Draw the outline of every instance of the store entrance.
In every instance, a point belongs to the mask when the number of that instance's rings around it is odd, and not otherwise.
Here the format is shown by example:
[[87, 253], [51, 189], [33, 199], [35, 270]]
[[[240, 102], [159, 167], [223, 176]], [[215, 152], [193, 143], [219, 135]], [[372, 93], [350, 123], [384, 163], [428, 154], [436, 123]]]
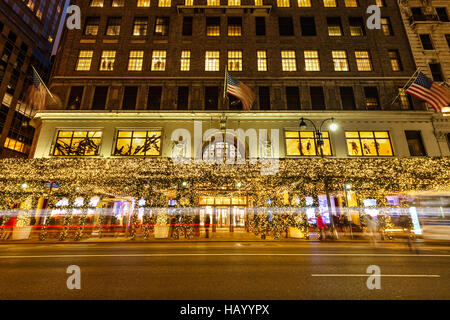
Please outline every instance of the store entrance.
[[207, 216], [209, 216], [212, 226], [212, 232], [245, 232], [245, 230], [247, 215], [246, 209], [247, 205], [247, 197], [245, 196], [234, 197], [214, 196], [208, 196], [204, 197], [200, 197], [199, 201], [200, 209], [200, 223], [203, 227]]

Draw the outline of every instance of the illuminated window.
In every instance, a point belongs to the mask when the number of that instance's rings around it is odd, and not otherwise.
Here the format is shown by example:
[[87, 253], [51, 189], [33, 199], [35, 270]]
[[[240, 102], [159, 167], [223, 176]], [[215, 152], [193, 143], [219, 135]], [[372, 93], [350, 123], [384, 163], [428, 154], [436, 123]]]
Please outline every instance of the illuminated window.
[[107, 24], [106, 35], [111, 36], [118, 36], [120, 33], [121, 22], [121, 18], [119, 17], [111, 17], [110, 19], [109, 17]]
[[365, 35], [364, 26], [364, 22], [362, 18], [358, 17], [351, 17], [349, 18], [350, 34], [352, 36], [363, 36]]
[[228, 17], [228, 36], [241, 36], [242, 34], [242, 18], [238, 17]]
[[147, 34], [148, 23], [148, 19], [145, 17], [138, 17], [134, 19], [133, 30], [133, 35], [136, 36], [146, 36]]
[[358, 7], [358, 0], [345, 0], [345, 7]]
[[391, 63], [392, 71], [401, 71], [402, 69], [402, 67], [398, 51], [394, 50], [390, 50], [389, 52], [389, 56]]
[[290, 7], [290, 0], [277, 0], [277, 6], [280, 7]]
[[137, 5], [137, 7], [150, 7], [150, 0], [138, 0]]
[[380, 109], [380, 103], [379, 98], [378, 91], [377, 87], [364, 87], [365, 101], [367, 110], [373, 110]]
[[107, 50], [109, 51], [103, 51], [102, 53], [100, 66], [99, 70], [102, 71], [113, 71], [114, 67], [116, 52], [117, 51], [111, 51]]
[[304, 51], [305, 67], [305, 71], [320, 71], [320, 64], [318, 51], [314, 51], [310, 50], [311, 51]]
[[298, 7], [311, 7], [311, 1], [309, 0], [298, 0]]
[[267, 54], [265, 50], [258, 50], [257, 53], [257, 70], [260, 71], [267, 71]]
[[154, 34], [156, 35], [167, 36], [169, 32], [169, 18], [167, 17], [158, 17], [156, 18]]
[[385, 0], [376, 0], [376, 5], [379, 7], [383, 7], [387, 6], [385, 4]]
[[102, 0], [91, 0], [90, 3], [90, 7], [103, 7], [103, 5], [104, 1]]
[[117, 156], [157, 156], [161, 154], [161, 131], [149, 131], [143, 130], [141, 131], [118, 131], [115, 148], [114, 155]]
[[374, 132], [372, 131], [362, 132], [355, 131], [357, 132], [347, 132], [345, 133], [348, 152], [348, 155], [353, 156], [393, 156], [393, 151], [389, 131]]
[[393, 35], [393, 31], [391, 26], [390, 19], [386, 17], [385, 18], [381, 18], [381, 27], [384, 35], [386, 36]]
[[255, 0], [255, 6], [263, 6], [263, 0]]
[[357, 64], [358, 71], [372, 71], [372, 67], [370, 58], [369, 53], [368, 51], [355, 51], [355, 56]]
[[241, 4], [241, 0], [228, 0], [228, 6], [240, 6]]
[[282, 66], [282, 71], [297, 71], [296, 60], [295, 51], [291, 50], [283, 50], [282, 52], [281, 50]]
[[166, 62], [166, 51], [164, 50], [154, 50], [152, 53], [152, 65], [151, 70], [154, 71], [163, 71], [165, 70]]
[[404, 88], [398, 88], [399, 100], [400, 105], [401, 109], [406, 110], [410, 110], [412, 105], [410, 95], [406, 93]]
[[323, 3], [324, 7], [337, 7], [336, 0], [323, 0]]
[[341, 21], [339, 17], [328, 17], [327, 19], [328, 31], [328, 35], [331, 36], [342, 36], [342, 30]]
[[220, 36], [220, 17], [207, 17], [206, 20], [206, 35], [209, 36]]
[[4, 147], [8, 149], [14, 150], [18, 152], [24, 153], [28, 153], [30, 146], [21, 141], [7, 137], [5, 141]]
[[112, 0], [112, 7], [124, 7], [124, 2], [126, 1], [122, 0]]
[[[318, 144], [318, 137], [315, 131], [285, 131], [286, 153], [287, 156], [314, 156], [321, 155], [320, 144]], [[330, 139], [328, 132], [323, 132], [322, 135], [323, 147], [322, 145], [323, 155], [327, 156], [331, 156], [332, 154]]]
[[[31, 10], [33, 11], [35, 6], [35, 0], [28, 0], [27, 5], [30, 9]], [[92, 7], [92, 2], [91, 5]], [[101, 2], [103, 2], [102, 0]]]
[[185, 6], [193, 6], [194, 2], [194, 0], [185, 0]]
[[87, 17], [84, 31], [84, 35], [91, 36], [97, 36], [98, 34], [100, 18], [98, 17]]
[[220, 52], [218, 51], [206, 51], [205, 58], [205, 71], [219, 71], [219, 66]]
[[132, 50], [134, 51], [130, 51], [129, 57], [128, 70], [131, 71], [142, 71], [143, 63], [144, 51], [140, 51]]
[[242, 71], [242, 51], [228, 51], [228, 71]]
[[180, 70], [183, 71], [190, 71], [190, 60], [191, 52], [188, 50], [183, 50], [181, 53], [181, 57]]
[[171, 5], [171, 0], [158, 0], [158, 7], [170, 7]]
[[53, 152], [53, 156], [93, 156], [98, 155], [99, 147], [101, 142], [102, 136], [102, 131], [90, 131], [86, 130], [72, 131], [60, 130], [57, 135], [55, 145]]
[[207, 5], [210, 6], [220, 6], [220, 0], [207, 0]]
[[347, 57], [346, 51], [332, 51], [332, 54], [334, 66], [334, 70], [337, 71], [349, 71], [349, 67]]
[[93, 55], [93, 51], [81, 50], [79, 53], [76, 69], [78, 71], [89, 71], [90, 69]]

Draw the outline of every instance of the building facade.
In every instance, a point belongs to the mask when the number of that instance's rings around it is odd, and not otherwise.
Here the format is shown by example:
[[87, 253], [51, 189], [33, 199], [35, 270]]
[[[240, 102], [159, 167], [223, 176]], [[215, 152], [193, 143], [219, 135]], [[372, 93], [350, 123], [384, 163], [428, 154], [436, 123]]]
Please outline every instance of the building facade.
[[0, 157], [27, 157], [31, 147], [34, 135], [34, 128], [28, 123], [33, 115], [33, 108], [27, 100], [27, 94], [32, 81], [32, 65], [44, 79], [48, 79], [51, 65], [51, 53], [63, 11], [65, 1], [53, 0], [5, 0], [0, 3], [0, 51], [2, 52], [0, 64], [0, 99], [1, 103], [0, 118]]

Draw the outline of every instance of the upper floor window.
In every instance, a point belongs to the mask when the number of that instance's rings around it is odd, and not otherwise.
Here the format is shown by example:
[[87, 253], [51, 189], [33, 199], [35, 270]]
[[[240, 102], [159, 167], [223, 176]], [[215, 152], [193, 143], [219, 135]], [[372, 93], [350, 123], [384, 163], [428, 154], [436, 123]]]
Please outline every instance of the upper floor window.
[[297, 71], [295, 51], [291, 50], [283, 50], [282, 52], [281, 50], [282, 66], [282, 71]]
[[124, 7], [124, 4], [125, 0], [112, 0], [111, 5], [113, 7]]
[[293, 21], [292, 17], [280, 17], [278, 18], [279, 26], [279, 35], [282, 36], [293, 36], [294, 34], [294, 30]]
[[405, 133], [410, 153], [411, 156], [427, 156], [423, 142], [422, 136], [420, 131], [405, 131]]
[[263, 6], [263, 0], [255, 0], [255, 6]]
[[365, 35], [364, 22], [362, 18], [360, 17], [350, 17], [349, 19], [350, 31], [350, 35], [353, 36], [363, 36]]
[[370, 55], [368, 51], [355, 51], [355, 56], [357, 64], [358, 71], [372, 71], [372, 66], [370, 58]]
[[220, 53], [219, 51], [206, 51], [205, 58], [205, 71], [219, 71], [219, 67], [220, 67], [219, 63]]
[[228, 71], [242, 71], [242, 51], [228, 51]]
[[349, 67], [348, 62], [347, 55], [345, 50], [341, 50], [339, 51], [332, 51], [332, 54], [334, 66], [334, 70], [337, 71], [349, 71]]
[[311, 1], [309, 0], [298, 0], [298, 7], [311, 7]]
[[310, 50], [308, 51], [304, 51], [305, 67], [305, 71], [320, 71], [320, 66], [319, 55], [318, 51], [314, 50]]
[[181, 52], [180, 71], [190, 71], [190, 63], [191, 51], [189, 50], [182, 50]]
[[345, 0], [344, 3], [345, 3], [345, 7], [358, 7], [358, 0]]
[[171, 7], [171, 0], [158, 0], [158, 7]]
[[116, 55], [116, 51], [110, 50], [105, 50], [103, 51], [102, 52], [101, 61], [99, 70], [102, 71], [113, 71], [114, 67], [115, 59]]
[[104, 3], [104, 0], [91, 0], [90, 3], [90, 7], [103, 7]]
[[206, 17], [206, 36], [220, 36], [220, 17]]
[[242, 34], [242, 18], [240, 17], [228, 17], [228, 36], [241, 36]]
[[138, 17], [134, 19], [133, 30], [133, 35], [136, 36], [145, 36], [147, 35], [148, 23], [148, 18], [146, 17]]
[[277, 0], [277, 6], [280, 7], [290, 7], [290, 0]]
[[241, 4], [241, 0], [228, 0], [228, 6], [240, 6]]
[[258, 50], [257, 53], [257, 70], [260, 71], [267, 71], [267, 52], [264, 50]]
[[397, 50], [390, 50], [389, 53], [389, 59], [390, 57], [392, 71], [400, 71], [402, 70], [402, 66], [399, 54]]
[[150, 0], [138, 0], [137, 5], [137, 7], [150, 7]]
[[331, 36], [342, 36], [342, 30], [341, 19], [338, 17], [328, 17], [327, 19], [328, 31], [328, 35]]
[[112, 17], [108, 18], [106, 33], [106, 35], [111, 36], [117, 36], [120, 34], [121, 22], [121, 18], [119, 17]]
[[53, 156], [93, 156], [98, 155], [99, 147], [101, 142], [102, 136], [102, 131], [97, 131], [79, 130], [75, 131], [63, 130], [58, 131], [53, 152]]
[[392, 27], [390, 21], [391, 20], [387, 17], [383, 17], [382, 19], [381, 17], [381, 27], [384, 35], [387, 36], [393, 35], [393, 32]]
[[117, 132], [117, 136], [114, 154], [116, 156], [156, 156], [160, 155], [161, 151], [161, 131], [148, 130], [134, 131], [129, 131], [121, 130]]
[[98, 17], [87, 17], [85, 26], [84, 31], [84, 35], [91, 36], [97, 36], [98, 34], [100, 18]]
[[364, 87], [365, 101], [367, 110], [372, 110], [381, 108], [380, 107], [380, 103], [378, 91], [377, 87]]
[[151, 70], [154, 71], [163, 71], [165, 70], [166, 62], [166, 54], [167, 54], [165, 50], [154, 50], [152, 53], [152, 63]]
[[355, 131], [353, 132], [345, 132], [346, 142], [347, 143], [348, 155], [353, 156], [393, 156], [393, 150], [390, 135], [388, 131]]
[[323, 6], [326, 7], [337, 7], [337, 5], [336, 0], [323, 0]]
[[328, 132], [322, 132], [321, 142], [324, 144], [318, 143], [319, 139], [315, 131], [285, 131], [286, 155], [289, 156], [314, 156], [321, 155], [321, 147], [324, 156], [331, 156], [332, 154], [330, 139]]
[[93, 51], [89, 50], [81, 50], [79, 53], [78, 59], [76, 67], [76, 71], [89, 71], [90, 69], [93, 55]]
[[436, 12], [440, 21], [445, 22], [449, 22], [449, 18], [446, 7], [436, 7]]
[[400, 87], [398, 90], [399, 100], [400, 108], [404, 110], [410, 110], [412, 105], [411, 98], [412, 97], [408, 94], [406, 92], [404, 88]]
[[169, 18], [167, 17], [158, 17], [156, 18], [154, 34], [156, 35], [167, 36], [169, 32]]
[[376, 5], [379, 7], [384, 7], [386, 6], [385, 1], [386, 0], [376, 0]]
[[422, 46], [424, 50], [434, 50], [433, 42], [432, 42], [430, 34], [421, 34], [419, 35], [421, 42]]
[[220, 6], [220, 0], [207, 0], [207, 5], [210, 6]]
[[317, 34], [316, 30], [315, 21], [314, 17], [300, 17], [300, 23], [302, 36], [316, 36]]
[[130, 50], [129, 57], [128, 70], [131, 71], [142, 71], [143, 63], [144, 51], [140, 50], [132, 50], [131, 52]]
[[434, 81], [440, 82], [444, 81], [444, 77], [443, 76], [441, 67], [440, 63], [430, 63], [429, 66], [430, 70], [432, 74], [432, 77]]
[[194, 0], [185, 0], [185, 6], [193, 6], [194, 2]]

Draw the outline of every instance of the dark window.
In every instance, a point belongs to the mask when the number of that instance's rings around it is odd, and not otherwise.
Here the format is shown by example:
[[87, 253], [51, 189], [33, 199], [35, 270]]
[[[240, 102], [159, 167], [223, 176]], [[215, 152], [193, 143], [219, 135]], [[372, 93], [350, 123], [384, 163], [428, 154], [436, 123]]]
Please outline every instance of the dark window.
[[106, 103], [108, 91], [108, 87], [106, 86], [98, 86], [95, 88], [94, 95], [92, 105], [92, 109], [95, 110], [102, 110], [106, 109]]
[[323, 87], [310, 87], [311, 105], [313, 110], [324, 110], [325, 108], [325, 99], [323, 89]]
[[0, 33], [3, 31], [4, 25], [1, 21], [0, 24]]
[[317, 35], [314, 17], [300, 17], [300, 21], [301, 27], [302, 36], [315, 36]]
[[256, 36], [265, 36], [266, 34], [266, 30], [265, 17], [255, 17], [255, 24], [256, 32]]
[[110, 17], [107, 22], [106, 35], [111, 36], [118, 36], [120, 33], [121, 21], [121, 17]]
[[259, 87], [259, 104], [260, 110], [270, 110], [270, 87]]
[[14, 32], [10, 31], [8, 35], [8, 39], [13, 43], [15, 43], [16, 39], [17, 41], [17, 36]]
[[299, 110], [300, 108], [300, 101], [299, 88], [297, 87], [286, 87], [286, 97], [287, 109], [292, 110]]
[[448, 46], [450, 49], [450, 34], [447, 34], [445, 35]]
[[433, 80], [436, 81], [440, 82], [444, 81], [441, 68], [440, 63], [430, 63], [429, 66], [430, 70], [432, 74]]
[[421, 7], [412, 7], [411, 10], [414, 21], [425, 21], [426, 19], [426, 18], [422, 11]]
[[229, 104], [229, 109], [232, 110], [242, 110], [243, 108], [241, 100], [236, 97], [232, 95], [228, 94]]
[[437, 7], [436, 10], [438, 16], [440, 21], [445, 22], [449, 22], [449, 19], [447, 11], [445, 7]]
[[365, 36], [366, 32], [365, 34], [364, 20], [360, 17], [351, 17], [349, 18], [350, 34], [352, 36]]
[[433, 44], [431, 38], [429, 34], [420, 34], [420, 38], [422, 45], [422, 46], [424, 50], [434, 50]]
[[181, 86], [183, 87], [178, 87], [178, 95], [177, 106], [179, 110], [186, 110], [188, 109], [189, 99], [189, 87], [185, 86]]
[[364, 87], [364, 91], [366, 100], [366, 108], [369, 110], [379, 109], [380, 105], [378, 92], [377, 87]]
[[157, 110], [161, 108], [162, 86], [153, 86], [149, 87], [149, 88], [147, 104], [147, 109], [153, 110]]
[[136, 109], [137, 95], [138, 91], [138, 87], [136, 86], [128, 86], [130, 87], [125, 87], [123, 100], [122, 107], [123, 110], [132, 110]]
[[154, 34], [156, 35], [167, 36], [169, 32], [169, 17], [156, 17]]
[[292, 17], [280, 17], [278, 18], [279, 22], [279, 35], [282, 36], [293, 36], [294, 34], [294, 30]]
[[219, 88], [217, 87], [205, 87], [205, 109], [208, 110], [217, 110], [218, 108], [218, 94]]
[[72, 86], [70, 92], [68, 101], [67, 108], [71, 110], [79, 110], [81, 106], [81, 102], [84, 90], [84, 86]]
[[183, 17], [182, 35], [185, 36], [191, 36], [193, 32], [193, 18], [191, 17]]
[[356, 105], [355, 101], [354, 92], [352, 87], [340, 87], [340, 93], [342, 106], [343, 110], [354, 110], [356, 109]]
[[424, 147], [423, 142], [420, 131], [405, 131], [405, 133], [410, 153], [411, 156], [426, 156], [425, 148]]

